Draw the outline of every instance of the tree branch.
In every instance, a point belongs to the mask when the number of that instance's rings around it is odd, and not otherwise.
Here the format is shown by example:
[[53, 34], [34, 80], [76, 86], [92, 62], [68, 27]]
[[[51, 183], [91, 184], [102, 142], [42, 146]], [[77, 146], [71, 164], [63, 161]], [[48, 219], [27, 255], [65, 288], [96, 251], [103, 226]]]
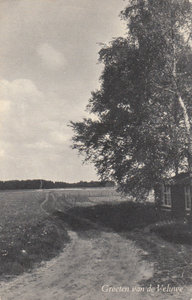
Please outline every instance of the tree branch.
[[168, 88], [166, 88], [157, 84], [158, 83], [154, 83], [154, 84], [157, 88], [164, 89], [162, 90], [168, 91], [174, 94], [176, 94], [176, 92], [175, 91]]

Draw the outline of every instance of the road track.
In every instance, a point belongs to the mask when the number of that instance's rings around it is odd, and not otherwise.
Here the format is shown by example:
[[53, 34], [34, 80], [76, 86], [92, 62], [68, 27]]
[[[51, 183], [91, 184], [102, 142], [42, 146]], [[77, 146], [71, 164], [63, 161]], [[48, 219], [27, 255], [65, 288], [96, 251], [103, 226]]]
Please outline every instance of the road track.
[[[71, 241], [63, 250], [60, 255], [50, 261], [45, 263], [40, 267], [35, 269], [30, 273], [26, 273], [9, 282], [0, 282], [0, 300], [97, 300], [119, 300], [123, 299], [132, 300], [149, 300], [154, 299], [165, 300], [171, 300], [175, 299], [180, 300], [191, 299], [185, 296], [190, 294], [190, 288], [188, 294], [176, 295], [174, 296], [157, 293], [152, 294], [132, 292], [128, 293], [113, 293], [107, 294], [101, 291], [102, 285], [121, 286], [138, 287], [140, 281], [150, 278], [153, 274], [153, 265], [141, 259], [143, 254], [142, 250], [135, 246], [134, 242], [124, 238], [118, 234], [110, 231], [105, 231], [98, 226], [88, 231], [85, 236], [79, 235], [75, 232], [70, 230], [68, 231]], [[44, 200], [39, 207], [48, 215], [52, 215], [45, 209], [50, 199], [51, 192], [47, 191]], [[54, 206], [57, 202], [57, 194], [54, 194], [55, 200]]]

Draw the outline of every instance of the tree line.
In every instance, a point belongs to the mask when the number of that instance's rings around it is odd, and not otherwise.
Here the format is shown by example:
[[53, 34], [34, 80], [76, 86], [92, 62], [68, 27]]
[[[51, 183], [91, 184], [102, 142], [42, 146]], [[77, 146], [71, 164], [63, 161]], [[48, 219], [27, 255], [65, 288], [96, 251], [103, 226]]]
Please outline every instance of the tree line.
[[82, 181], [75, 183], [69, 183], [56, 181], [56, 182], [45, 180], [38, 179], [34, 180], [18, 180], [0, 181], [0, 190], [13, 190], [34, 189], [47, 189], [68, 188], [90, 188], [109, 187], [113, 187], [114, 183], [110, 181], [92, 181], [88, 182], [86, 181]]

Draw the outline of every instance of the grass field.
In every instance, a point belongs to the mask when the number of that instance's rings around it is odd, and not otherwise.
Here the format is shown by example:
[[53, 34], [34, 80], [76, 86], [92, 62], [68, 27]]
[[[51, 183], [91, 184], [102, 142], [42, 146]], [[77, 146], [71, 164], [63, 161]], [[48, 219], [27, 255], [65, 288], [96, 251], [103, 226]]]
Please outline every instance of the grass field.
[[67, 233], [64, 227], [56, 223], [56, 220], [51, 219], [40, 207], [40, 205], [43, 201], [45, 197], [44, 193], [36, 191], [22, 191], [10, 192], [0, 192], [0, 271], [0, 278], [3, 278], [19, 274], [31, 268], [34, 264], [50, 258], [56, 255], [68, 239]]

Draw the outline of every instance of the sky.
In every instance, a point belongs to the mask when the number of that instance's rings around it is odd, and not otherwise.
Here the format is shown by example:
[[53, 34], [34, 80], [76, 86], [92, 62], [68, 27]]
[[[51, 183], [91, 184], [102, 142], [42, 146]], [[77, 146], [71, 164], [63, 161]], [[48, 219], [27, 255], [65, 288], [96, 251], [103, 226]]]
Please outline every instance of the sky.
[[98, 52], [101, 47], [98, 43], [109, 43], [113, 37], [123, 36], [126, 31], [125, 25], [119, 18], [120, 11], [126, 6], [126, 2], [121, 0], [0, 0], [0, 180], [23, 179], [32, 179], [37, 178], [75, 182], [82, 180], [98, 180], [94, 166], [89, 164], [82, 165], [83, 157], [79, 156], [76, 150], [71, 150], [72, 129], [68, 127], [70, 120], [77, 121], [86, 116], [85, 109], [92, 91], [99, 87], [99, 79], [103, 66], [98, 63]]

